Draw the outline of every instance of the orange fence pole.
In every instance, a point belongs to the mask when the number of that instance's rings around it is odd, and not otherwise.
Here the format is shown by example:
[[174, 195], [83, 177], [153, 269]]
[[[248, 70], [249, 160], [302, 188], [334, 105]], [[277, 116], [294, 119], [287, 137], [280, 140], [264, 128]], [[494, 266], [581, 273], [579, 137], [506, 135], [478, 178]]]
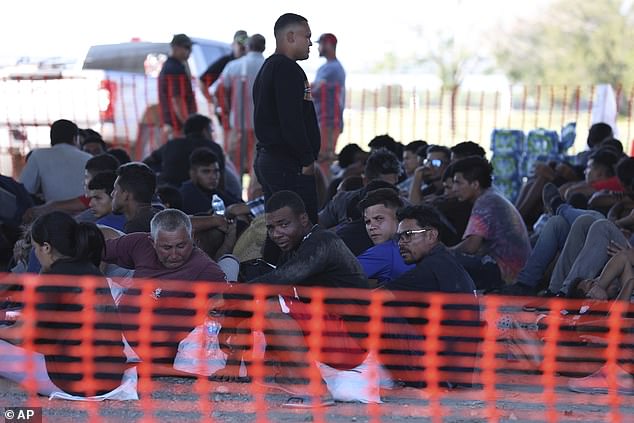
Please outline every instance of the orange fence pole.
[[490, 422], [499, 422], [499, 416], [497, 411], [496, 374], [495, 370], [496, 366], [496, 359], [498, 331], [497, 324], [499, 317], [498, 308], [500, 304], [500, 298], [494, 296], [490, 297], [485, 297], [484, 312], [487, 325], [483, 345], [482, 370], [482, 382], [484, 390], [484, 396], [486, 403], [486, 411], [487, 417]]

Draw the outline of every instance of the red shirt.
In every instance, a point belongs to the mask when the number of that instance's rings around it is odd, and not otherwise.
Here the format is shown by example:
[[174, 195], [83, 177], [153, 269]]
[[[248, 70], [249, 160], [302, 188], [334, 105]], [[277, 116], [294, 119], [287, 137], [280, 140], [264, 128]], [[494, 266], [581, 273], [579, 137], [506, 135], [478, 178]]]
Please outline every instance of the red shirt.
[[591, 185], [594, 189], [598, 191], [605, 190], [619, 192], [624, 192], [625, 190], [617, 176], [615, 176], [608, 178], [593, 182]]

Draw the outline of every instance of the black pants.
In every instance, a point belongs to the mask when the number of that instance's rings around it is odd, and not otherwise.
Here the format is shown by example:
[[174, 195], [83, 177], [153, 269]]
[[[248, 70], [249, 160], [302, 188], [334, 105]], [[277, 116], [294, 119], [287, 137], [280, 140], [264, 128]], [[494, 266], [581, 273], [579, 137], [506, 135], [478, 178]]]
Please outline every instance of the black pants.
[[311, 175], [303, 175], [301, 172], [301, 166], [298, 162], [287, 156], [262, 150], [258, 150], [255, 160], [254, 169], [259, 182], [262, 186], [266, 202], [275, 192], [283, 190], [289, 190], [298, 194], [302, 199], [305, 205], [309, 217], [312, 223], [317, 223], [318, 204], [315, 177]]
[[462, 265], [472, 278], [475, 284], [477, 289], [488, 291], [503, 286], [505, 283], [501, 275], [500, 269], [496, 262], [489, 256], [480, 256], [461, 253], [456, 253], [455, 256], [458, 262]]

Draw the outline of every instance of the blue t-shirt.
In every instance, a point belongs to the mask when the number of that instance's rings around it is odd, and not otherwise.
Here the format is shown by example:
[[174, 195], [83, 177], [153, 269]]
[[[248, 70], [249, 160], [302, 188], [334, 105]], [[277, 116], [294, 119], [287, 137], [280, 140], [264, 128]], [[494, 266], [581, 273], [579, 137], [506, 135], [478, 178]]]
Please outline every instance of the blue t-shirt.
[[361, 254], [357, 257], [366, 275], [370, 279], [377, 279], [379, 285], [382, 285], [393, 280], [402, 274], [414, 268], [414, 264], [409, 265], [404, 262], [399, 250], [397, 243], [393, 240], [389, 240], [380, 244], [373, 246]]
[[314, 106], [317, 118], [320, 128], [337, 128], [343, 131], [343, 111], [345, 107], [345, 72], [340, 62], [336, 59], [328, 61], [317, 70], [314, 83], [311, 88]]

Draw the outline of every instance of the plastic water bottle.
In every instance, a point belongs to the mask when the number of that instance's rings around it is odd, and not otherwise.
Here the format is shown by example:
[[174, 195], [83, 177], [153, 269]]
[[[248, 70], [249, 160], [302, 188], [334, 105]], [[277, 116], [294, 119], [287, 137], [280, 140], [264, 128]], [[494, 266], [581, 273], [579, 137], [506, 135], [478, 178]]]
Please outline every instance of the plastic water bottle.
[[212, 195], [211, 207], [215, 214], [222, 215], [226, 214], [225, 213], [225, 205], [223, 200], [216, 194]]
[[221, 325], [217, 322], [213, 320], [207, 320], [205, 324], [206, 338], [205, 352], [208, 357], [216, 355], [219, 348], [218, 341], [217, 337], [221, 329]]

